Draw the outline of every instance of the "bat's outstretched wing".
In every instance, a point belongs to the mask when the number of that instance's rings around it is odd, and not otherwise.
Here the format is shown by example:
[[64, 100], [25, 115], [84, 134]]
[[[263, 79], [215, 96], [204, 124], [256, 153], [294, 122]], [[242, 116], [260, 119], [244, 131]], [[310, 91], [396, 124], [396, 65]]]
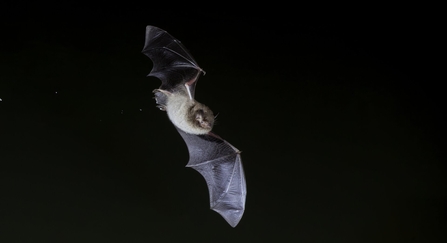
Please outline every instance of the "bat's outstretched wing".
[[162, 82], [160, 89], [171, 91], [178, 85], [187, 83], [192, 97], [194, 97], [195, 85], [200, 73], [204, 72], [199, 66], [183, 45], [176, 39], [164, 30], [153, 26], [146, 26], [146, 33], [145, 44], [142, 53], [149, 57], [153, 63], [153, 68], [148, 76], [153, 76], [159, 78]]
[[187, 145], [190, 157], [187, 166], [197, 170], [205, 179], [208, 186], [210, 198], [210, 205], [211, 209], [217, 212], [233, 227], [238, 224], [244, 212], [246, 195], [246, 183], [240, 155], [240, 151], [218, 136], [212, 133], [204, 135], [195, 135], [186, 133], [179, 129], [177, 129]]

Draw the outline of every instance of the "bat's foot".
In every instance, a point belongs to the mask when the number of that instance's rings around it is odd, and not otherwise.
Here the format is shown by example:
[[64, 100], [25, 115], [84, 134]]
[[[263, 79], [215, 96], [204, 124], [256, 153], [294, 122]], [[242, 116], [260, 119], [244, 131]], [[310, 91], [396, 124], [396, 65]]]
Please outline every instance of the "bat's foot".
[[159, 92], [164, 94], [165, 95], [172, 95], [172, 93], [166, 90], [160, 89], [154, 89], [152, 92], [156, 94], [156, 93], [160, 93]]
[[160, 109], [162, 111], [166, 111], [166, 106], [160, 105], [155, 106]]
[[155, 98], [157, 106], [156, 107], [163, 111], [166, 111], [167, 105], [168, 94], [169, 95], [173, 94], [168, 91], [160, 89], [156, 89], [152, 91], [155, 95], [154, 100]]

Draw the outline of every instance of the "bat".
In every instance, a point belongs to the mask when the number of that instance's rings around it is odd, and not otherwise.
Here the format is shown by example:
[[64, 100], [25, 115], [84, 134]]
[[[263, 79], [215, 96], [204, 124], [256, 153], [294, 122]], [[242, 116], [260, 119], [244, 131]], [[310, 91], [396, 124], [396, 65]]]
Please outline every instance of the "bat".
[[194, 99], [195, 89], [199, 76], [205, 73], [182, 44], [166, 31], [154, 26], [146, 26], [145, 44], [142, 53], [149, 57], [153, 63], [152, 69], [148, 76], [152, 76], [161, 80], [161, 86], [153, 91], [155, 96], [157, 107], [161, 110], [166, 112], [170, 120], [174, 125], [186, 144], [189, 152], [189, 161], [186, 166], [197, 170], [205, 179], [208, 187], [210, 200], [210, 208], [218, 213], [234, 228], [241, 219], [245, 209], [246, 193], [246, 184], [244, 172], [241, 160], [240, 151], [222, 138], [212, 132], [215, 116], [210, 108]]

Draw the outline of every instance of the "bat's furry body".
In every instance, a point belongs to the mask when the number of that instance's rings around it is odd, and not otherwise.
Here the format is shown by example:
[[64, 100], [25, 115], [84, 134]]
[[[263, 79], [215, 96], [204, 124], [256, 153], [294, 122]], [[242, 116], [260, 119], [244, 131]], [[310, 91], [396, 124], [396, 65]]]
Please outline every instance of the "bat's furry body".
[[176, 126], [187, 133], [199, 135], [200, 134], [206, 134], [211, 131], [214, 123], [214, 117], [212, 111], [206, 106], [200, 103], [194, 99], [189, 96], [186, 91], [176, 91], [172, 93], [167, 91], [158, 89], [153, 92], [160, 92], [166, 97], [166, 101], [162, 102], [157, 99], [157, 102], [161, 108], [161, 109], [166, 111], [171, 122]]
[[199, 75], [204, 72], [199, 66], [181, 43], [165, 31], [153, 26], [147, 26], [145, 45], [142, 52], [150, 58], [154, 64], [153, 68], [149, 76], [155, 76], [163, 82], [159, 89], [154, 90], [157, 106], [162, 110], [166, 111], [170, 120], [175, 126], [187, 145], [190, 157], [187, 166], [196, 169], [205, 179], [209, 189], [211, 209], [221, 214], [233, 228], [238, 224], [244, 212], [246, 193], [246, 183], [240, 155], [240, 151], [211, 131], [214, 123], [214, 114], [208, 107], [194, 99], [195, 88]]

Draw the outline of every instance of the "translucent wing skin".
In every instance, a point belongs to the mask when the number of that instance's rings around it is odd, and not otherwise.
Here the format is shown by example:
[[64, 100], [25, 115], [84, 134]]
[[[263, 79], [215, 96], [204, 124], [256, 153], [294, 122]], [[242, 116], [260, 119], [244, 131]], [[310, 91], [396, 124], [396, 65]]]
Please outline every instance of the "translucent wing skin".
[[227, 142], [216, 135], [211, 133], [206, 135], [194, 135], [186, 133], [179, 129], [177, 129], [187, 145], [190, 157], [187, 166], [196, 170], [205, 178], [209, 191], [211, 209], [217, 212], [233, 227], [237, 225], [241, 219], [245, 209], [246, 189], [246, 184], [245, 177], [240, 155], [240, 151]]
[[159, 78], [162, 82], [160, 89], [166, 90], [172, 92], [176, 86], [183, 84], [188, 83], [192, 97], [194, 97], [195, 85], [200, 74], [204, 72], [182, 44], [176, 39], [164, 30], [153, 26], [146, 26], [146, 33], [145, 44], [142, 53], [149, 57], [153, 63], [153, 67], [148, 76], [153, 76]]

